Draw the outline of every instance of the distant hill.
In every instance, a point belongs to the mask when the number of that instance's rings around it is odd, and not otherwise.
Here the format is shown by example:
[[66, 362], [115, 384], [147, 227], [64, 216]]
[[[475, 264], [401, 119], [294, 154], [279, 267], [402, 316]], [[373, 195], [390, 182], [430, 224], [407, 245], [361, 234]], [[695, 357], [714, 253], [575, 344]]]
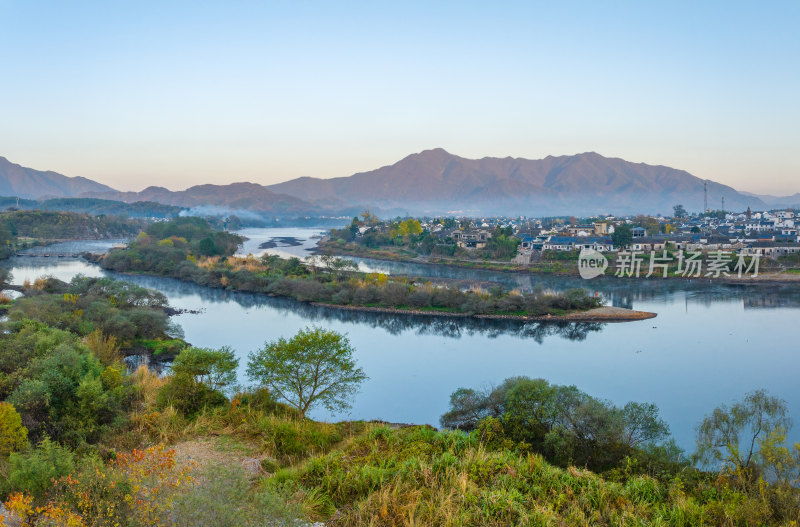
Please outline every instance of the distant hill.
[[[226, 185], [216, 185], [208, 184], [194, 186], [182, 191], [171, 191], [165, 188], [152, 186], [138, 192], [122, 192], [118, 191], [86, 193], [86, 196], [127, 202], [148, 201], [189, 208], [205, 207], [210, 208], [217, 207], [233, 211], [244, 210], [277, 216], [315, 213], [317, 207], [299, 198], [277, 193], [264, 186], [252, 183], [234, 183]], [[214, 213], [212, 209], [207, 213]]]
[[[690, 211], [701, 211], [703, 207], [703, 181], [683, 170], [631, 162], [590, 153], [531, 160], [519, 158], [498, 158], [466, 159], [449, 153], [442, 149], [434, 149], [411, 155], [392, 165], [346, 177], [323, 179], [305, 177], [269, 186], [274, 191], [295, 196], [308, 201], [346, 199], [350, 202], [417, 213], [438, 213], [449, 211], [484, 214], [523, 214], [535, 216], [554, 214], [635, 213], [671, 213], [673, 205], [681, 203]], [[743, 210], [748, 207], [763, 208], [765, 204], [758, 198], [741, 193], [730, 187], [708, 181], [709, 208], [720, 208], [724, 196], [726, 210]]]
[[781, 196], [754, 194], [747, 192], [742, 192], [744, 194], [758, 198], [765, 203], [771, 208], [793, 208], [800, 209], [800, 192], [790, 196], [780, 197]]
[[[469, 159], [450, 154], [441, 148], [410, 155], [394, 164], [347, 177], [324, 179], [306, 177], [268, 186], [245, 182], [222, 185], [205, 184], [178, 191], [153, 186], [138, 192], [122, 192], [85, 178], [72, 178], [53, 172], [44, 172], [19, 166], [0, 156], [0, 195], [41, 200], [48, 198], [89, 198], [129, 203], [146, 202], [129, 209], [127, 214], [149, 216], [155, 203], [188, 209], [185, 213], [201, 215], [236, 215], [254, 221], [269, 221], [274, 218], [332, 215], [352, 215], [366, 208], [383, 216], [402, 214], [527, 215], [531, 216], [654, 213], [671, 214], [673, 205], [682, 204], [690, 212], [702, 211], [704, 181], [682, 170], [604, 157], [593, 152], [533, 160], [509, 157]], [[765, 209], [800, 205], [800, 194], [784, 198], [749, 194], [708, 180], [708, 208], [719, 209], [724, 196], [726, 210]], [[54, 204], [73, 210], [101, 211], [124, 210], [114, 204], [88, 201]], [[173, 215], [175, 210], [164, 210], [152, 215]]]
[[31, 198], [36, 199], [50, 197], [76, 197], [88, 192], [103, 192], [112, 191], [112, 188], [83, 177], [68, 177], [52, 171], [41, 171], [14, 164], [4, 157], [0, 157], [0, 196], [17, 196], [21, 198]]

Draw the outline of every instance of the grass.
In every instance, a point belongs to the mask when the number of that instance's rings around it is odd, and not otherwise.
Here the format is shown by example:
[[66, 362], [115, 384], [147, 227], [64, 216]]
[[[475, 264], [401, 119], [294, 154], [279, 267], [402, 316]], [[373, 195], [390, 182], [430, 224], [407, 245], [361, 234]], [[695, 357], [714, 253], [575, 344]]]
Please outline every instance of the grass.
[[215, 444], [215, 448], [222, 452], [243, 455], [248, 455], [252, 450], [252, 446], [247, 444], [237, 437], [226, 435], [217, 437]]
[[325, 520], [328, 526], [368, 526], [413, 525], [451, 526], [569, 525], [582, 526], [611, 525], [754, 525], [769, 521], [768, 512], [751, 497], [729, 491], [722, 501], [713, 498], [704, 502], [686, 494], [679, 480], [665, 484], [646, 476], [633, 477], [622, 483], [609, 482], [596, 474], [573, 467], [562, 469], [549, 465], [540, 455], [520, 453], [508, 449], [490, 450], [474, 436], [456, 432], [439, 432], [429, 427], [411, 427], [395, 430], [382, 426], [371, 426], [363, 433], [331, 451], [279, 472], [262, 482], [262, 487], [296, 500], [310, 500], [318, 504], [317, 509], [305, 510], [311, 520]]
[[[192, 471], [194, 485], [179, 492], [172, 507], [176, 525], [301, 525], [305, 521], [324, 521], [326, 526], [509, 526], [522, 525], [563, 526], [599, 526], [792, 525], [775, 520], [769, 492], [739, 492], [720, 476], [675, 475], [657, 479], [644, 475], [610, 472], [607, 477], [576, 467], [558, 468], [522, 444], [482, 440], [481, 432], [438, 431], [429, 426], [396, 427], [380, 423], [351, 422], [325, 423], [299, 417], [297, 412], [258, 392], [241, 394], [222, 406], [204, 409], [194, 420], [188, 420], [169, 408], [158, 410], [153, 401], [163, 381], [143, 367], [133, 374], [141, 404], [115, 446], [130, 449], [153, 443], [169, 443], [198, 465]], [[255, 472], [243, 469], [255, 460]]]
[[178, 339], [161, 340], [147, 339], [142, 339], [135, 342], [135, 344], [139, 344], [151, 351], [154, 356], [169, 355], [178, 355], [187, 345], [185, 341]]
[[[243, 526], [262, 517], [255, 513], [259, 507], [276, 517], [296, 514], [308, 521], [324, 521], [327, 526], [391, 526], [400, 525], [471, 526], [553, 525], [558, 526], [613, 526], [775, 525], [767, 498], [739, 492], [711, 478], [658, 480], [645, 475], [608, 478], [577, 467], [559, 468], [519, 445], [483, 443], [478, 432], [438, 431], [428, 426], [393, 427], [383, 424], [357, 422], [325, 423], [299, 418], [296, 413], [280, 404], [265, 405], [257, 400], [235, 398], [228, 406], [205, 410], [195, 421], [179, 423], [181, 440], [213, 437], [215, 448], [235, 457], [260, 457], [262, 473], [247, 487], [236, 474], [218, 476], [231, 479], [231, 490], [206, 486], [183, 498], [189, 510], [203, 510], [222, 526], [236, 520], [229, 509], [242, 510]], [[234, 500], [226, 509], [222, 503]]]

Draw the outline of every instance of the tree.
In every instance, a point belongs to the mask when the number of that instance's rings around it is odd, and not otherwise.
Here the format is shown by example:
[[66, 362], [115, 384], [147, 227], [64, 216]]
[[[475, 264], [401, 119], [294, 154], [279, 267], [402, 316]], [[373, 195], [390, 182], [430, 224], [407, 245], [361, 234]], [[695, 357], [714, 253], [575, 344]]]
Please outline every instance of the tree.
[[225, 346], [219, 349], [190, 347], [181, 351], [174, 361], [172, 367], [174, 375], [191, 377], [195, 382], [203, 384], [212, 390], [223, 392], [236, 383], [236, 371], [239, 361], [231, 347]]
[[[657, 444], [669, 437], [669, 428], [659, 415], [658, 408], [652, 404], [631, 402], [620, 408], [607, 401], [592, 397], [575, 387], [550, 384], [546, 380], [512, 376], [491, 391], [460, 388], [451, 395], [450, 402], [451, 409], [440, 418], [442, 426], [468, 431], [479, 430], [489, 421], [492, 427], [500, 423], [504, 437], [515, 443], [525, 443], [559, 466], [582, 465], [601, 471], [618, 466], [626, 456], [635, 455], [650, 459], [649, 463], [674, 460], [672, 444]], [[775, 454], [784, 458], [786, 454], [782, 451]]]
[[350, 407], [349, 401], [360, 385], [367, 378], [362, 369], [357, 367], [353, 356], [354, 350], [345, 336], [337, 332], [315, 327], [306, 327], [289, 340], [282, 338], [266, 343], [264, 347], [249, 355], [247, 374], [251, 380], [269, 389], [296, 409], [304, 416], [311, 407], [320, 404], [330, 411], [342, 410]]
[[12, 404], [5, 402], [0, 402], [0, 459], [1, 459], [16, 451], [21, 449], [27, 442], [27, 429], [22, 424], [21, 417]]
[[84, 338], [84, 343], [94, 355], [103, 365], [108, 366], [121, 362], [123, 358], [119, 345], [115, 336], [111, 335], [106, 337], [102, 333], [98, 328]]
[[629, 402], [621, 410], [624, 426], [622, 441], [632, 448], [640, 445], [644, 443], [649, 443], [663, 440], [668, 438], [670, 434], [670, 430], [668, 425], [660, 416], [659, 408], [654, 404], [648, 403]]
[[682, 204], [678, 204], [673, 207], [673, 216], [676, 218], [684, 218], [688, 216], [688, 214], [686, 210]]
[[632, 243], [633, 239], [632, 229], [630, 225], [626, 224], [622, 224], [616, 227], [612, 237], [612, 243], [617, 249], [621, 249], [628, 246]]
[[4, 286], [5, 286], [5, 284], [11, 281], [12, 277], [11, 273], [8, 269], [4, 268], [0, 268], [0, 288]]
[[379, 223], [379, 218], [373, 214], [368, 210], [366, 210], [360, 214], [360, 216], [364, 224], [368, 226], [373, 226]]
[[197, 245], [197, 250], [198, 254], [205, 256], [212, 256], [217, 253], [217, 249], [215, 243], [210, 237], [206, 237], [201, 240]]
[[484, 391], [477, 391], [473, 389], [461, 387], [450, 395], [450, 410], [441, 416], [440, 421], [443, 427], [468, 431], [474, 430], [477, 426], [479, 421], [491, 417], [499, 417], [502, 413], [502, 406], [505, 392], [495, 389], [488, 393]]
[[704, 418], [697, 430], [697, 451], [695, 455], [698, 460], [708, 466], [716, 466], [720, 465], [747, 480], [751, 479], [759, 469], [764, 468], [763, 464], [759, 464], [761, 446], [769, 439], [785, 433], [791, 426], [785, 401], [771, 396], [764, 390], [759, 390], [747, 394], [743, 400], [730, 406], [722, 405], [714, 409], [712, 413]]

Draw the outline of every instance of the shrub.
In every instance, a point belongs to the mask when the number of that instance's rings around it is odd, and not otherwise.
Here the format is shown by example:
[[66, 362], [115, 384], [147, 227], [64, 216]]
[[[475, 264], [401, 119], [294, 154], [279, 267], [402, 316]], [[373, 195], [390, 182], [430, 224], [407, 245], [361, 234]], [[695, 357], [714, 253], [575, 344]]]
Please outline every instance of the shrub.
[[22, 424], [22, 420], [20, 415], [12, 405], [6, 402], [0, 402], [0, 458], [3, 458], [20, 449], [27, 443], [27, 429]]
[[105, 365], [109, 365], [121, 362], [123, 358], [120, 349], [119, 345], [115, 336], [104, 336], [100, 330], [96, 330], [85, 337], [84, 343], [100, 362]]
[[172, 366], [173, 373], [178, 376], [187, 376], [206, 386], [210, 389], [223, 392], [235, 384], [236, 380], [236, 371], [239, 361], [234, 352], [229, 346], [218, 349], [190, 347], [180, 352]]
[[171, 376], [167, 382], [158, 392], [157, 407], [162, 408], [173, 407], [186, 417], [193, 417], [205, 408], [219, 406], [224, 404], [228, 401], [221, 392], [212, 389], [189, 376], [176, 374]]
[[46, 438], [35, 448], [26, 452], [12, 453], [9, 459], [9, 484], [12, 491], [24, 491], [37, 498], [42, 498], [51, 486], [51, 481], [67, 475], [73, 472], [75, 467], [74, 456], [69, 450]]

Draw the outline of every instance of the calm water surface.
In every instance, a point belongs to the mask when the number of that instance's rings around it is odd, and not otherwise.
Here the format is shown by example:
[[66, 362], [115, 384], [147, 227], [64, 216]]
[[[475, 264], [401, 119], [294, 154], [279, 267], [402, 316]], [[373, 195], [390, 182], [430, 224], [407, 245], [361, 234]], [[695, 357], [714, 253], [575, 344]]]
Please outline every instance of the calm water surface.
[[[604, 296], [608, 303], [659, 313], [653, 320], [618, 324], [573, 324], [553, 325], [487, 322], [350, 312], [308, 306], [289, 300], [207, 289], [167, 278], [116, 275], [79, 260], [22, 257], [9, 260], [16, 284], [46, 274], [66, 280], [79, 273], [92, 276], [109, 275], [163, 291], [173, 307], [201, 310], [201, 314], [185, 314], [175, 317], [191, 344], [213, 347], [231, 345], [241, 357], [240, 381], [245, 383], [244, 370], [248, 353], [274, 337], [288, 336], [313, 323], [347, 333], [357, 352], [357, 360], [371, 379], [363, 385], [349, 414], [332, 415], [320, 410], [312, 416], [319, 419], [351, 418], [437, 424], [439, 416], [447, 409], [449, 394], [460, 386], [489, 387], [512, 375], [541, 377], [558, 384], [574, 384], [590, 394], [622, 404], [630, 400], [656, 402], [680, 446], [692, 450], [695, 425], [716, 405], [733, 401], [752, 389], [764, 388], [787, 401], [796, 421], [800, 421], [800, 356], [797, 343], [797, 325], [800, 320], [800, 288], [777, 286], [727, 286], [700, 281], [622, 281], [614, 279], [586, 282], [576, 279], [478, 271], [360, 260], [360, 266], [385, 272], [487, 282], [496, 281], [510, 287], [560, 289], [584, 285]], [[254, 247], [274, 237], [303, 237], [303, 244], [268, 250], [301, 256], [314, 244], [319, 229], [253, 229], [250, 235]], [[800, 439], [797, 428], [791, 435], [793, 440]]]

